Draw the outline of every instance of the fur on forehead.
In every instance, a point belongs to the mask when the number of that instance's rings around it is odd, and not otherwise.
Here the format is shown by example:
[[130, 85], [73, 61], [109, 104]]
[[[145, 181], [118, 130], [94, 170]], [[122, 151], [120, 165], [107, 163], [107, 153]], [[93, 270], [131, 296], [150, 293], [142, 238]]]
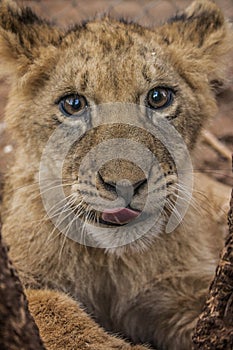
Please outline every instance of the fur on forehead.
[[[48, 63], [54, 64], [53, 55], [54, 50], [69, 46], [73, 40], [88, 40], [89, 35], [98, 36], [101, 43], [101, 35], [104, 40], [103, 46], [108, 44], [112, 47], [122, 45], [134, 45], [131, 37], [134, 33], [145, 38], [145, 46], [149, 44], [149, 38], [154, 36], [157, 43], [166, 51], [174, 66], [182, 67], [193, 76], [199, 71], [207, 75], [210, 82], [223, 80], [224, 74], [224, 58], [232, 46], [232, 31], [219, 8], [211, 0], [196, 0], [182, 13], [174, 17], [160, 27], [153, 29], [146, 29], [137, 24], [114, 20], [105, 17], [99, 20], [89, 21], [66, 31], [61, 30], [47, 21], [43, 20], [33, 13], [31, 9], [18, 7], [13, 0], [1, 0], [0, 5], [0, 50], [2, 65], [1, 72], [20, 77], [29, 72], [28, 68], [38, 62], [38, 58], [42, 57], [43, 65]], [[41, 66], [37, 64], [37, 72], [33, 75], [42, 73]]]

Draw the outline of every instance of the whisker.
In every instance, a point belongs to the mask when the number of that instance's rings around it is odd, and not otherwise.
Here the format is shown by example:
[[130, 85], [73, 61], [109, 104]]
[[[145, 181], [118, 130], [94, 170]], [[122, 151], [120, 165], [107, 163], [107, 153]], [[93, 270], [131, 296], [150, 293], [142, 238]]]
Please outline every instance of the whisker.
[[[41, 180], [37, 180], [32, 183], [25, 184], [15, 188], [8, 192], [8, 194], [12, 194], [17, 191], [22, 189], [34, 186], [36, 186], [42, 183], [47, 182], [48, 182], [50, 186], [51, 182], [52, 181], [56, 182], [59, 181], [60, 183], [60, 180], [47, 178], [48, 179]], [[62, 178], [63, 182], [64, 180], [68, 181], [66, 180], [72, 181], [71, 177], [70, 179]]]
[[[49, 216], [54, 214], [56, 215], [57, 210], [60, 214], [62, 208], [63, 211], [64, 207], [70, 206], [69, 205], [71, 202], [68, 200], [73, 197], [73, 194], [70, 194], [70, 195], [64, 198], [63, 198], [58, 202], [53, 205], [47, 212]], [[61, 206], [63, 202], [65, 202], [64, 206], [61, 207]], [[55, 213], [51, 212], [56, 208], [58, 208], [53, 212]], [[72, 199], [75, 201], [75, 198]]]
[[87, 215], [85, 217], [82, 228], [81, 233], [81, 243], [84, 244], [82, 245], [86, 247], [87, 246], [86, 243], [86, 238], [84, 232], [88, 219], [89, 215], [89, 208], [90, 208], [88, 205], [87, 210]]
[[[65, 243], [71, 227], [75, 220], [77, 220], [81, 215], [83, 211], [82, 208], [83, 210], [82, 206], [82, 202], [81, 202], [76, 206], [76, 210], [78, 209], [78, 214], [74, 216], [72, 220], [67, 224], [66, 228], [63, 233], [64, 235], [64, 237], [61, 248], [59, 252], [59, 260], [61, 260], [62, 254], [63, 248], [64, 250]], [[79, 209], [78, 206], [79, 207], [80, 207]]]
[[[64, 211], [60, 212], [59, 215], [59, 216], [56, 222], [56, 226], [54, 223], [54, 227], [52, 231], [50, 232], [46, 241], [46, 243], [50, 242], [58, 237], [60, 235], [65, 233], [59, 229], [59, 226], [64, 222], [65, 222], [70, 215], [70, 207], [68, 210]], [[63, 212], [67, 212], [68, 211], [68, 214], [64, 216], [66, 217], [61, 218], [61, 216], [65, 213]], [[54, 237], [54, 233], [57, 229], [58, 230], [58, 234], [55, 236]], [[52, 239], [50, 238], [53, 237]]]
[[[48, 214], [46, 213], [44, 217], [41, 220], [37, 221], [37, 226], [35, 227], [34, 228], [34, 233], [35, 235], [39, 235], [43, 227], [42, 224], [46, 222], [46, 221], [50, 221], [58, 215], [59, 213], [53, 216], [46, 215]], [[51, 233], [52, 235], [57, 228], [55, 224], [53, 229], [52, 232], [52, 233], [50, 232], [47, 239], [45, 243], [47, 243], [50, 241]], [[36, 233], [38, 226], [42, 226], [41, 227], [41, 229], [37, 232]], [[68, 206], [68, 203], [67, 204]]]

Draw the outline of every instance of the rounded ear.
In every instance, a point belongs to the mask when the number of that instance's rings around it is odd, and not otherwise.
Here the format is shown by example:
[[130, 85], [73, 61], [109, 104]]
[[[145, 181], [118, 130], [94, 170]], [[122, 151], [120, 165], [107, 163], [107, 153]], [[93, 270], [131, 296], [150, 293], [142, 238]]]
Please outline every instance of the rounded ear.
[[0, 0], [0, 49], [1, 63], [3, 66], [2, 72], [6, 74], [13, 71], [23, 75], [28, 65], [37, 57], [40, 48], [50, 45], [57, 46], [60, 42], [62, 38], [62, 32], [48, 22], [40, 18], [28, 7], [20, 8], [13, 0]]
[[162, 43], [171, 48], [175, 54], [177, 51], [177, 56], [182, 57], [183, 62], [187, 61], [185, 65], [188, 70], [195, 68], [197, 73], [199, 66], [201, 74], [206, 73], [209, 83], [213, 85], [218, 83], [221, 84], [224, 79], [224, 70], [226, 62], [227, 53], [232, 49], [232, 43], [233, 35], [232, 28], [224, 16], [222, 12], [212, 0], [196, 0], [182, 13], [172, 18], [163, 26], [158, 30]]
[[168, 23], [170, 23], [176, 29], [179, 34], [179, 40], [185, 40], [195, 45], [199, 48], [203, 47], [208, 48], [214, 43], [209, 40], [212, 39], [215, 43], [224, 36], [225, 28], [225, 19], [223, 14], [219, 8], [210, 0], [196, 0], [181, 14], [174, 17], [170, 19]]

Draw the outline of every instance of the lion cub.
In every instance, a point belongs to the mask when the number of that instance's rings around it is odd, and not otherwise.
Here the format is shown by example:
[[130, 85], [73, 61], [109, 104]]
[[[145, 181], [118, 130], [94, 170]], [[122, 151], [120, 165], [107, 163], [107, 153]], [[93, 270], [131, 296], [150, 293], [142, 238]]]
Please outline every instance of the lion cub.
[[[7, 125], [18, 145], [15, 155], [15, 162], [6, 179], [3, 206], [3, 235], [26, 288], [42, 290], [28, 292], [29, 301], [47, 348], [62, 348], [58, 340], [52, 339], [47, 321], [56, 308], [60, 295], [63, 301], [61, 307], [67, 317], [65, 323], [54, 322], [56, 334], [66, 334], [66, 349], [84, 348], [80, 344], [79, 332], [68, 339], [76, 321], [83, 330], [89, 325], [82, 310], [80, 318], [72, 318], [73, 312], [79, 313], [79, 306], [68, 307], [69, 298], [58, 294], [52, 311], [53, 290], [68, 294], [81, 304], [94, 320], [106, 330], [119, 335], [135, 344], [145, 343], [159, 350], [191, 350], [191, 336], [205, 299], [209, 284], [213, 276], [223, 242], [225, 219], [223, 208], [229, 197], [229, 189], [198, 174], [192, 183], [192, 164], [190, 159], [203, 126], [217, 111], [213, 87], [224, 78], [225, 56], [231, 45], [229, 25], [215, 4], [208, 0], [197, 0], [184, 12], [158, 28], [144, 28], [139, 25], [104, 17], [64, 31], [39, 18], [28, 8], [18, 8], [14, 2], [5, 0], [0, 2], [0, 46], [2, 73], [10, 76], [11, 88], [6, 113]], [[96, 325], [88, 341], [94, 348], [103, 349], [99, 344], [98, 330]], [[132, 347], [112, 337], [104, 348]]]

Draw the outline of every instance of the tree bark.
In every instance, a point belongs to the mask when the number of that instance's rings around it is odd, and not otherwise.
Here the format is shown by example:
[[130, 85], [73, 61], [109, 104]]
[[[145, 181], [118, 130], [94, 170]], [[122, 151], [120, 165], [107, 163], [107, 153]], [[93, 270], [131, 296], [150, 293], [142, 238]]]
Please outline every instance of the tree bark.
[[221, 257], [219, 264], [217, 268], [215, 277], [211, 285], [207, 301], [204, 310], [199, 319], [193, 338], [194, 345], [193, 349], [198, 350], [198, 349], [207, 350], [233, 350], [233, 190], [232, 192], [229, 215], [228, 216], [229, 231]]
[[20, 281], [16, 272], [7, 256], [7, 249], [2, 242], [1, 233], [1, 223], [0, 226], [0, 350], [45, 350], [39, 335], [39, 331], [33, 319], [28, 310], [28, 304]]

